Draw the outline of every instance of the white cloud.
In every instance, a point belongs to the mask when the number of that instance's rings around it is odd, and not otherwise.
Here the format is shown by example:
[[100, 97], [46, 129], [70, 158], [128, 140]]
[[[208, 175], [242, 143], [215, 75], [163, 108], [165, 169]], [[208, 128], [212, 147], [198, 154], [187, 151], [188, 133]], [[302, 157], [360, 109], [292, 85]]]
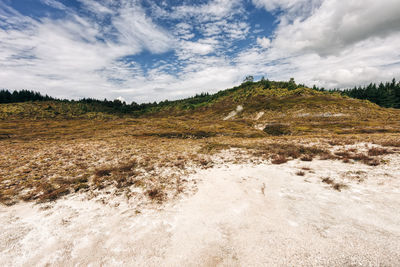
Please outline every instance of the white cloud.
[[192, 42], [186, 41], [182, 43], [182, 48], [183, 48], [191, 53], [190, 54], [194, 53], [195, 54], [205, 55], [211, 53], [214, 49], [212, 45], [204, 43], [198, 42]]
[[[101, 2], [92, 0], [77, 0], [80, 2], [85, 5], [88, 10], [94, 12], [92, 13], [101, 14], [112, 14], [115, 12], [110, 8], [109, 8], [105, 5], [101, 4]], [[47, 1], [49, 0], [45, 0]]]
[[142, 8], [134, 2], [130, 2], [122, 5], [119, 11], [119, 16], [113, 17], [112, 22], [119, 33], [118, 37], [120, 42], [126, 45], [134, 45], [143, 47], [154, 53], [160, 53], [168, 51], [171, 47], [173, 45], [171, 36], [164, 30], [152, 22], [152, 20], [146, 16]]
[[[400, 74], [400, 56], [398, 52], [400, 41], [400, 2], [395, 0], [384, 0], [380, 1], [368, 0], [350, 0], [346, 1], [334, 0], [315, 1], [309, 0], [287, 0], [283, 1], [267, 0], [253, 0], [254, 5], [272, 11], [281, 9], [280, 22], [269, 47], [268, 51], [253, 49], [243, 51], [238, 59], [243, 64], [257, 58], [264, 59], [252, 68], [257, 72], [266, 71], [268, 76], [277, 79], [287, 79], [294, 76], [299, 81], [310, 85], [315, 84], [327, 87], [347, 87], [377, 81], [388, 80]], [[262, 46], [260, 38], [257, 43]]]
[[126, 102], [125, 98], [124, 98], [121, 96], [117, 97], [116, 100], [118, 100], [122, 102]]
[[271, 43], [270, 39], [266, 37], [258, 37], [257, 40], [257, 44], [261, 47], [265, 49], [270, 47]]
[[309, 2], [311, 0], [253, 0], [253, 3], [258, 7], [263, 7], [269, 11], [273, 11], [277, 9], [288, 9], [292, 8], [297, 5], [302, 4], [305, 2]]
[[180, 38], [186, 40], [192, 39], [196, 35], [191, 31], [193, 30], [193, 26], [187, 23], [182, 22], [177, 24], [176, 23], [174, 33]]
[[65, 5], [58, 1], [54, 0], [42, 0], [40, 1], [47, 5], [57, 9], [63, 10], [67, 9]]
[[[182, 4], [175, 7], [168, 6], [164, 2], [150, 1], [150, 9], [145, 9], [138, 0], [80, 0], [86, 10], [75, 11], [55, 0], [40, 0], [44, 3], [65, 12], [65, 17], [33, 19], [19, 13], [0, 1], [0, 75], [1, 87], [13, 89], [34, 89], [58, 97], [69, 98], [90, 97], [115, 99], [119, 97], [138, 102], [180, 98], [206, 91], [215, 91], [233, 86], [241, 81], [245, 75], [264, 75], [271, 79], [288, 79], [294, 76], [298, 82], [329, 87], [347, 87], [374, 81], [388, 80], [400, 75], [400, 57], [399, 53], [400, 35], [400, 9], [398, 0], [349, 0], [344, 2], [337, 0], [253, 0], [254, 4], [275, 14], [278, 27], [272, 35], [261, 37], [251, 34], [259, 31], [262, 26], [251, 29], [244, 6], [245, 1], [211, 0], [195, 5]], [[135, 56], [146, 50], [152, 56], [170, 51], [174, 60], [149, 61], [143, 64], [130, 60], [120, 60], [127, 56]], [[251, 44], [244, 48], [236, 46], [238, 40], [245, 40]], [[163, 25], [165, 21], [169, 22], [169, 27]]]
[[400, 31], [400, 2], [396, 0], [350, 0], [346, 1], [334, 0], [325, 0], [319, 8], [310, 16], [304, 20], [296, 20], [289, 24], [282, 23], [276, 33], [275, 45], [281, 49], [293, 51], [304, 51], [315, 52], [323, 55], [337, 53], [343, 49], [356, 43], [363, 40], [376, 37], [386, 37], [395, 32]]
[[207, 3], [198, 5], [183, 5], [174, 7], [174, 13], [168, 15], [173, 17], [180, 18], [194, 17], [198, 20], [202, 22], [212, 21], [219, 20], [223, 18], [231, 17], [236, 14], [242, 12], [242, 2], [239, 0], [212, 0]]
[[[0, 3], [0, 15], [11, 19], [5, 20], [5, 27], [0, 29], [0, 79], [4, 88], [17, 89], [34, 89], [58, 97], [93, 97], [114, 99], [116, 88], [125, 86], [127, 82], [143, 75], [140, 69], [133, 65], [127, 66], [117, 61], [122, 57], [139, 53], [145, 49], [154, 53], [162, 53], [171, 49], [174, 41], [167, 32], [152, 22], [139, 7], [135, 6], [133, 2], [121, 3], [120, 9], [112, 11], [118, 12], [118, 16], [114, 16], [112, 22], [113, 30], [105, 28], [94, 20], [83, 17], [69, 9], [64, 19], [55, 19], [43, 18], [38, 21], [22, 15], [13, 9]], [[55, 1], [46, 0], [47, 4], [56, 5]], [[113, 34], [117, 38], [107, 38], [107, 34]], [[104, 12], [97, 6], [96, 12]]]
[[257, 7], [261, 8], [265, 8], [267, 11], [272, 12], [283, 11], [285, 16], [280, 17], [281, 22], [286, 23], [294, 20], [297, 18], [304, 18], [308, 16], [314, 12], [321, 4], [324, 0], [252, 0], [253, 4]]

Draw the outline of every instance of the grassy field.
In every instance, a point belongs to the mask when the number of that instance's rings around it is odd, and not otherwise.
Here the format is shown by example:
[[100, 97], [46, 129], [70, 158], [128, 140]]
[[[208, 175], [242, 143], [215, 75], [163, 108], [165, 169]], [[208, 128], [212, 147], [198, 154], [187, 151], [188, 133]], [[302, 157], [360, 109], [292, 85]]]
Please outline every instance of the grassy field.
[[[64, 195], [77, 192], [92, 194], [112, 188], [115, 194], [124, 194], [127, 198], [140, 193], [151, 201], [161, 202], [183, 192], [189, 186], [182, 177], [198, 168], [210, 168], [217, 161], [236, 163], [270, 161], [274, 164], [281, 164], [294, 159], [309, 161], [314, 159], [341, 160], [350, 164], [356, 160], [374, 166], [386, 164], [379, 159], [381, 155], [400, 152], [400, 110], [381, 108], [369, 102], [351, 99], [339, 95], [302, 88], [292, 90], [275, 88], [267, 89], [254, 85], [229, 91], [188, 108], [188, 102], [182, 101], [158, 107], [144, 114], [116, 114], [100, 112], [85, 112], [76, 103], [68, 104], [57, 102], [34, 102], [0, 105], [0, 203], [11, 205], [19, 201], [35, 201], [42, 202], [56, 199]], [[376, 144], [380, 147], [370, 146], [367, 150], [347, 149], [346, 145], [357, 143]], [[340, 148], [333, 152], [332, 147]], [[233, 111], [233, 116], [226, 118]]]

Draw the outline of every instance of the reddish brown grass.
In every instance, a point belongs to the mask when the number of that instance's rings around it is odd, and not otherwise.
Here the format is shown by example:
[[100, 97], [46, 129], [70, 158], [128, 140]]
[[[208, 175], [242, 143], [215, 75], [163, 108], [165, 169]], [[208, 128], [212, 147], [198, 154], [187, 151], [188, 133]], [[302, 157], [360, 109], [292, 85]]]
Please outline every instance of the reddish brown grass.
[[154, 201], [161, 202], [165, 199], [165, 194], [162, 190], [161, 188], [157, 188], [157, 187], [146, 191], [146, 193], [150, 199]]
[[390, 154], [392, 153], [388, 150], [389, 149], [383, 148], [373, 147], [375, 148], [370, 148], [368, 151], [368, 155], [371, 156], [378, 156], [383, 155]]
[[281, 155], [277, 155], [273, 157], [271, 163], [274, 164], [282, 164], [287, 162], [289, 160], [285, 157], [287, 156]]
[[323, 182], [327, 184], [331, 184], [335, 181], [329, 177], [326, 177], [322, 179], [322, 183]]
[[300, 160], [303, 161], [312, 161], [313, 159], [314, 158], [310, 155], [305, 155], [301, 157]]

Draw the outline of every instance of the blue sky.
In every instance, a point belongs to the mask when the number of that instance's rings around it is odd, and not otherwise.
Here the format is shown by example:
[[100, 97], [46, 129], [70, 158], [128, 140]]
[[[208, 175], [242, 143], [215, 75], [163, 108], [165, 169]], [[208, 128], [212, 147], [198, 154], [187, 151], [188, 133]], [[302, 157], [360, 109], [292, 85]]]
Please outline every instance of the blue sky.
[[168, 0], [162, 1], [146, 0], [0, 0], [0, 87], [11, 89], [32, 89], [57, 97], [78, 99], [84, 97], [106, 98], [111, 99], [120, 98], [127, 101], [143, 102], [182, 98], [202, 92], [214, 92], [239, 84], [246, 75], [263, 76], [276, 80], [287, 80], [293, 76], [296, 81], [310, 85], [341, 88], [400, 77], [400, 2], [396, 0], [270, 0], [216, 0], [186, 1]]

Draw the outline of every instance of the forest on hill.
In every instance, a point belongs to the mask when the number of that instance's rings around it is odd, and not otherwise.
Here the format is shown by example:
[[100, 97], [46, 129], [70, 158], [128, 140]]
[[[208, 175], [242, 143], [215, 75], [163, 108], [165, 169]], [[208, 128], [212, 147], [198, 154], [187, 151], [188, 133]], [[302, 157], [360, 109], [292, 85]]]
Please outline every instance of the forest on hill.
[[[90, 106], [98, 111], [125, 113], [135, 112], [138, 113], [144, 113], [151, 110], [174, 106], [178, 106], [185, 109], [192, 109], [198, 106], [212, 101], [228, 94], [233, 91], [251, 86], [261, 86], [265, 89], [282, 88], [290, 90], [294, 90], [300, 87], [306, 87], [302, 84], [296, 84], [293, 78], [288, 81], [272, 81], [262, 78], [260, 81], [254, 82], [252, 76], [248, 76], [241, 85], [230, 89], [220, 91], [214, 94], [202, 93], [185, 99], [172, 101], [167, 100], [159, 102], [137, 104], [135, 101], [129, 104], [116, 100], [111, 101], [106, 99], [101, 100], [90, 98], [85, 98], [78, 100], [59, 99], [30, 90], [11, 91], [4, 89], [0, 90], [0, 103], [16, 103], [32, 101], [55, 101], [67, 103], [78, 103], [83, 104], [87, 107]], [[325, 91], [339, 93], [357, 99], [368, 100], [383, 107], [392, 108], [400, 108], [400, 82], [396, 82], [395, 77], [391, 82], [381, 83], [378, 84], [372, 83], [366, 86], [360, 86], [349, 89], [333, 89], [329, 90], [313, 86], [313, 89], [319, 91]]]
[[300, 87], [304, 87], [304, 85], [295, 83], [294, 79], [290, 79], [290, 81], [282, 81], [276, 82], [263, 79], [257, 82], [253, 82], [252, 76], [249, 75], [244, 82], [240, 85], [230, 89], [222, 90], [214, 94], [205, 93], [197, 94], [195, 96], [173, 101], [167, 100], [158, 102], [137, 104], [139, 103], [133, 102], [129, 104], [116, 99], [112, 101], [107, 99], [101, 100], [90, 98], [85, 98], [77, 100], [60, 99], [42, 95], [38, 92], [27, 90], [23, 90], [10, 92], [9, 90], [4, 89], [0, 90], [0, 103], [17, 103], [33, 101], [50, 101], [79, 104], [85, 111], [89, 111], [113, 113], [128, 113], [143, 114], [149, 112], [161, 110], [161, 109], [171, 107], [177, 107], [180, 109], [189, 110], [207, 104], [236, 90], [249, 88], [253, 86], [260, 86], [266, 89], [280, 88], [284, 89], [293, 90]]
[[346, 95], [353, 98], [365, 100], [369, 100], [369, 101], [377, 104], [382, 107], [391, 108], [400, 108], [400, 82], [396, 82], [394, 77], [391, 82], [382, 83], [382, 82], [378, 84], [372, 83], [366, 86], [360, 87], [362, 86], [355, 87], [351, 89], [346, 89], [342, 90], [338, 89], [330, 90], [331, 91], [338, 92], [342, 94], [342, 95]]

